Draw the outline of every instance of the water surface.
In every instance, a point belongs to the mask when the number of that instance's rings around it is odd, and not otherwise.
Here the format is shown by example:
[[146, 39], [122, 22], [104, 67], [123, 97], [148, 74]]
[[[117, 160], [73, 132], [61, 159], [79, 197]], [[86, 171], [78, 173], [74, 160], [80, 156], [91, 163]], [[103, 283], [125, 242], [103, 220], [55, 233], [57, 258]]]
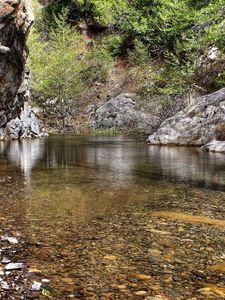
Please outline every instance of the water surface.
[[[88, 299], [79, 289], [82, 281], [85, 285], [90, 285], [103, 294], [109, 291], [103, 285], [119, 283], [120, 265], [106, 266], [103, 258], [121, 251], [128, 247], [126, 272], [140, 272], [142, 267], [146, 274], [151, 268], [144, 257], [140, 263], [132, 259], [142, 247], [152, 248], [150, 240], [140, 241], [140, 232], [133, 232], [129, 238], [129, 228], [141, 230], [132, 218], [132, 214], [141, 215], [142, 209], [149, 210], [177, 210], [213, 218], [224, 218], [223, 211], [219, 208], [225, 197], [225, 155], [202, 152], [199, 148], [151, 146], [123, 137], [99, 137], [51, 136], [44, 139], [17, 141], [0, 144], [0, 198], [1, 214], [7, 221], [2, 231], [8, 231], [12, 234], [20, 234], [26, 241], [26, 250], [23, 254], [25, 260], [29, 262], [30, 266], [42, 272], [43, 276], [50, 278], [54, 287], [64, 293], [76, 294], [77, 299]], [[127, 235], [118, 242], [118, 236], [113, 231], [120, 228], [119, 235]], [[127, 299], [131, 297], [114, 294], [113, 299]], [[120, 223], [121, 219], [127, 224], [123, 227]], [[77, 294], [73, 291], [76, 284], [78, 290]], [[104, 273], [104, 279], [99, 275]]]

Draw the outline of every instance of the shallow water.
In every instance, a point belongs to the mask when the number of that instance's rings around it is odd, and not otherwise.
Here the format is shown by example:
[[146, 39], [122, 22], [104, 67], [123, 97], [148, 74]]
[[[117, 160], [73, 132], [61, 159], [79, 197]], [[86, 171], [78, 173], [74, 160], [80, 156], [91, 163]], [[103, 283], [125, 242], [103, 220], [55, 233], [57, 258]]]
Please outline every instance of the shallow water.
[[[100, 294], [114, 293], [108, 299], [133, 299], [131, 295], [135, 295], [135, 286], [131, 286], [125, 295], [120, 296], [120, 290], [112, 293], [113, 285], [127, 284], [128, 279], [123, 277], [135, 272], [150, 273], [151, 267], [145, 256], [137, 262], [134, 258], [141, 249], [152, 248], [151, 242], [143, 232], [141, 214], [146, 217], [149, 211], [178, 211], [178, 221], [180, 212], [199, 215], [205, 218], [224, 219], [224, 213], [222, 205], [225, 198], [225, 155], [202, 152], [200, 148], [150, 146], [124, 137], [88, 137], [66, 136], [51, 136], [46, 139], [18, 141], [0, 144], [0, 217], [6, 221], [1, 231], [16, 235], [20, 234], [26, 245], [22, 257], [39, 276], [49, 278], [53, 287], [61, 293], [60, 300], [68, 294], [78, 299], [89, 299], [85, 292], [89, 284], [94, 290], [91, 295], [100, 299]], [[167, 227], [172, 225], [164, 219], [166, 229], [158, 226], [146, 230], [153, 234], [160, 230], [166, 232]], [[127, 247], [127, 263], [115, 263], [117, 256], [122, 256]], [[134, 231], [128, 232], [131, 227], [137, 230], [137, 238]], [[219, 256], [217, 263], [223, 263]], [[111, 261], [108, 267], [106, 261]], [[197, 240], [201, 238], [200, 232]], [[164, 213], [161, 217], [166, 218]]]

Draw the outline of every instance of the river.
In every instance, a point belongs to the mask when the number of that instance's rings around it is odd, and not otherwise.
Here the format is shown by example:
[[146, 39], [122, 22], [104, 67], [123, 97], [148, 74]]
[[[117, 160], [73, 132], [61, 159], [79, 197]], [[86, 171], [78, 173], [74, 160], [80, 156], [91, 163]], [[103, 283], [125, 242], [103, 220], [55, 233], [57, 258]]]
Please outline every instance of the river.
[[47, 278], [57, 295], [55, 299], [154, 299], [221, 299], [225, 298], [225, 288], [223, 284], [225, 277], [225, 254], [224, 250], [225, 214], [225, 155], [204, 152], [198, 147], [180, 147], [152, 146], [123, 137], [63, 136], [53, 135], [43, 139], [16, 141], [0, 144], [0, 198], [2, 225], [1, 232], [20, 237], [23, 241], [23, 251], [15, 257], [26, 262], [35, 281]]

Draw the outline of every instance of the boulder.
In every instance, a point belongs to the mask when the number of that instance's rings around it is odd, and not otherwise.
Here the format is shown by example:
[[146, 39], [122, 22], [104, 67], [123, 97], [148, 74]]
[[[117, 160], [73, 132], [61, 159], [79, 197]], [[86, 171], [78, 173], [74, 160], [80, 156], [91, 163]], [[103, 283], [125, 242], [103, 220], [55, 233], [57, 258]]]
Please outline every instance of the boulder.
[[[29, 95], [28, 88], [27, 79], [29, 72], [26, 67], [27, 51], [27, 45], [26, 45], [29, 29], [33, 21], [33, 17], [28, 4], [29, 0], [1, 0], [0, 9], [0, 140], [5, 136], [7, 123], [14, 119], [19, 117], [25, 101]], [[18, 119], [16, 122], [19, 123]]]
[[25, 103], [19, 117], [17, 117], [9, 122], [6, 126], [5, 134], [5, 138], [15, 139], [24, 138], [29, 138], [42, 137], [47, 135], [44, 128], [42, 121], [37, 117], [34, 111], [28, 103]]
[[149, 136], [148, 141], [151, 144], [166, 144], [189, 145], [203, 145], [215, 139], [216, 139], [216, 130], [219, 125], [225, 124], [225, 87], [223, 89], [211, 94], [199, 97], [193, 103], [189, 105], [183, 110], [179, 112], [174, 116], [165, 120], [160, 126], [157, 131], [153, 134]]
[[225, 141], [220, 141], [214, 140], [209, 143], [208, 143], [202, 147], [203, 150], [211, 152], [221, 153], [225, 153]]
[[91, 127], [95, 129], [102, 128], [118, 128], [133, 129], [137, 129], [150, 132], [156, 127], [158, 123], [158, 119], [155, 117], [142, 111], [137, 109], [133, 94], [123, 93], [118, 96], [109, 100], [105, 103], [99, 107], [91, 107], [88, 112], [91, 123]]

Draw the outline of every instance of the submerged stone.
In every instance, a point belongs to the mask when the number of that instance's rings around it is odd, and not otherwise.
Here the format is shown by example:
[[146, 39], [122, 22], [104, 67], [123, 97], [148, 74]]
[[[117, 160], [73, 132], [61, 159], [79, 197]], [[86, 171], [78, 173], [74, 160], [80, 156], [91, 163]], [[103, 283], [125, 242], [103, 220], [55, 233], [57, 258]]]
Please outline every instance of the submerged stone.
[[10, 263], [5, 266], [5, 270], [16, 270], [21, 269], [25, 266], [24, 265], [23, 263]]
[[3, 236], [1, 238], [2, 241], [6, 241], [10, 243], [11, 244], [18, 244], [18, 242], [17, 238], [13, 237]]
[[35, 281], [35, 283], [34, 281], [31, 287], [31, 290], [34, 291], [40, 291], [42, 286], [42, 283], [38, 282]]

